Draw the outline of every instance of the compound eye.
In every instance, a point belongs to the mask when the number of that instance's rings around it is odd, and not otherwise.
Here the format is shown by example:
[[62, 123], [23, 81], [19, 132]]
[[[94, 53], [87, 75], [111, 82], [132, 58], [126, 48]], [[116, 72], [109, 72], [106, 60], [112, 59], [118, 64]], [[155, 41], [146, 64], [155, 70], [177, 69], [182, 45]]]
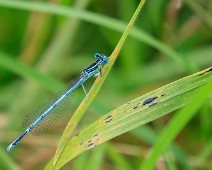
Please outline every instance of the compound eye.
[[106, 64], [108, 63], [108, 58], [105, 56], [103, 56], [103, 63]]

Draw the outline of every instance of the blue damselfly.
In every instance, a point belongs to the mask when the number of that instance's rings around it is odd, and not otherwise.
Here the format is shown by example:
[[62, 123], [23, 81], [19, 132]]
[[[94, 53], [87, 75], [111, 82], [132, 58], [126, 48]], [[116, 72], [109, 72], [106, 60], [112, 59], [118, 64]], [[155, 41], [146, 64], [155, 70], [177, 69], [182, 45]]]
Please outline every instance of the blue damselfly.
[[[107, 64], [109, 59], [105, 56], [103, 56], [96, 52], [95, 57], [96, 61], [84, 68], [79, 76], [76, 77], [72, 83], [68, 85], [65, 91], [58, 93], [58, 97], [57, 97], [53, 100], [48, 101], [42, 105], [28, 116], [24, 119], [23, 124], [29, 126], [29, 127], [6, 148], [8, 152], [12, 150], [26, 135], [32, 131], [34, 131], [35, 134], [39, 134], [42, 130], [48, 128], [52, 126], [56, 119], [60, 117], [59, 112], [62, 111], [64, 105], [63, 104], [72, 93], [72, 92], [80, 86], [82, 86], [86, 94], [87, 94], [83, 85], [87, 79], [88, 80], [90, 77], [95, 76], [102, 75], [102, 64]], [[54, 115], [50, 121], [46, 118], [50, 113]], [[36, 115], [36, 119], [34, 119], [35, 117]]]

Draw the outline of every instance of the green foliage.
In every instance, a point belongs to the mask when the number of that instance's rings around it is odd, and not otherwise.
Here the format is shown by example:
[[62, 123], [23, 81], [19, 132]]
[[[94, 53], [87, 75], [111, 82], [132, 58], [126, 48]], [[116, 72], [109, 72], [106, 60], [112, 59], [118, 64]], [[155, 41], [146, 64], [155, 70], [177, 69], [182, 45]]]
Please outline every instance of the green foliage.
[[[27, 0], [0, 0], [0, 94], [0, 141], [1, 145], [0, 164], [0, 169], [52, 169], [53, 163], [56, 170], [62, 167], [66, 169], [116, 169], [166, 169], [211, 169], [211, 112], [212, 108], [211, 91], [211, 79], [212, 73], [210, 69], [212, 61], [211, 56], [212, 51], [211, 32], [211, 4], [206, 1], [169, 1], [165, 0], [147, 1], [143, 7], [140, 1], [120, 0], [116, 1], [80, 0], [39, 1]], [[60, 121], [46, 134], [42, 136], [36, 136], [28, 135], [11, 153], [6, 153], [6, 146], [24, 130], [20, 127], [23, 115], [37, 107], [46, 97], [59, 90], [69, 81], [79, 74], [83, 68], [94, 60], [92, 56], [97, 51], [110, 57], [110, 63], [103, 68], [104, 77], [98, 77], [94, 83], [90, 79], [85, 85], [87, 90], [94, 84], [86, 97], [82, 94], [82, 90], [78, 89], [74, 96], [70, 113], [75, 112], [73, 118], [67, 116]], [[138, 6], [133, 20], [129, 21]], [[144, 101], [150, 101], [148, 105], [143, 105]], [[60, 139], [59, 146], [56, 154], [56, 147]], [[62, 133], [67, 123], [67, 129]], [[200, 70], [204, 71], [193, 74]], [[135, 26], [132, 25], [135, 19]], [[75, 136], [79, 131], [79, 135]]]

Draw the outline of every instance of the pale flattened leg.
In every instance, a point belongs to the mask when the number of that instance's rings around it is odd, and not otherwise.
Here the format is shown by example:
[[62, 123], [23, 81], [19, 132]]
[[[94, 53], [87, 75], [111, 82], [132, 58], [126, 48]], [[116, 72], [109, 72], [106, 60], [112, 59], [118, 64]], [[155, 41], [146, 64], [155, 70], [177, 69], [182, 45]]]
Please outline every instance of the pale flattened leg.
[[84, 91], [87, 96], [87, 93], [83, 84], [82, 85], [83, 91]]

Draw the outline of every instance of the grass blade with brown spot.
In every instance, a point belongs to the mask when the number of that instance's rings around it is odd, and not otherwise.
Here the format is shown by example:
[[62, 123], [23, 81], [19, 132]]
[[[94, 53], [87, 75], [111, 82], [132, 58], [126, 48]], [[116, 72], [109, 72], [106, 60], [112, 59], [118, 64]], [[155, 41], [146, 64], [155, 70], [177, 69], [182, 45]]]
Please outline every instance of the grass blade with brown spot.
[[[163, 116], [189, 103], [200, 91], [202, 86], [212, 81], [212, 67], [202, 71], [169, 84], [158, 89], [133, 100], [121, 106], [105, 115], [96, 121], [80, 132], [80, 134], [72, 138], [68, 143], [61, 154], [54, 169], [59, 169], [69, 161], [81, 153], [94, 147], [119, 135], [129, 131], [140, 126]], [[46, 169], [52, 169], [53, 158], [47, 166]]]

